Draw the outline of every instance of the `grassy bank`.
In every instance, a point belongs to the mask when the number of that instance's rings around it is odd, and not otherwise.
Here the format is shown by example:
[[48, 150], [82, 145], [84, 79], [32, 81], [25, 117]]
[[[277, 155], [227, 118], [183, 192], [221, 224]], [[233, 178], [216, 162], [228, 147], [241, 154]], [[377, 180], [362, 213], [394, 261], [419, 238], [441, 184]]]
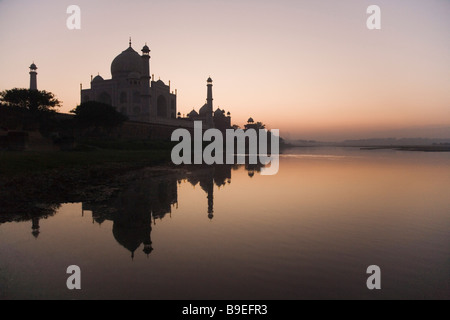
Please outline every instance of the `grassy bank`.
[[80, 142], [74, 150], [68, 151], [32, 151], [16, 152], [6, 151], [0, 152], [0, 175], [4, 177], [9, 177], [19, 175], [41, 173], [51, 170], [58, 169], [68, 169], [86, 167], [106, 167], [113, 164], [132, 167], [147, 166], [166, 163], [170, 162], [170, 154], [172, 146], [171, 142], [151, 141], [122, 141], [100, 140], [86, 140]]

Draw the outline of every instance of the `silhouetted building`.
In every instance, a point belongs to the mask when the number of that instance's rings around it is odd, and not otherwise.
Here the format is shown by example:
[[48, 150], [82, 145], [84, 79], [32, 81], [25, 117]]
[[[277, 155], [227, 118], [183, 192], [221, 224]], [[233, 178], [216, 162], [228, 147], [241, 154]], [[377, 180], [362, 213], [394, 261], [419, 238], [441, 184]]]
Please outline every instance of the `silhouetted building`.
[[231, 116], [230, 112], [226, 114], [226, 111], [218, 108], [213, 112], [213, 94], [212, 92], [213, 82], [211, 78], [207, 78], [207, 96], [206, 103], [200, 108], [198, 113], [194, 108], [189, 114], [188, 112], [186, 119], [193, 121], [202, 121], [206, 124], [206, 128], [216, 128], [222, 131], [231, 128]]
[[[96, 77], [91, 76], [90, 89], [81, 89], [81, 102], [94, 101], [105, 103], [114, 106], [120, 112], [128, 116], [129, 120], [134, 121], [164, 124], [181, 127], [186, 126], [185, 120], [194, 121], [202, 121], [205, 128], [216, 128], [223, 130], [231, 127], [231, 117], [229, 112], [225, 116], [225, 111], [218, 109], [214, 112], [213, 107], [212, 78], [207, 78], [207, 96], [206, 103], [200, 108], [198, 113], [194, 110], [185, 117], [181, 117], [181, 113], [177, 113], [177, 99], [176, 90], [171, 92], [170, 85], [166, 85], [161, 79], [155, 81], [154, 76], [150, 76], [150, 49], [146, 44], [142, 49], [142, 56], [132, 48], [130, 38], [129, 47], [117, 56], [111, 63], [111, 79], [104, 79], [99, 73]], [[166, 121], [171, 119], [175, 121]]]
[[249, 129], [256, 129], [254, 130], [260, 129], [256, 126], [258, 125], [254, 122], [253, 118], [250, 117], [247, 122], [248, 123], [244, 125], [244, 127], [246, 130]]
[[168, 86], [161, 80], [155, 81], [150, 76], [150, 49], [146, 44], [142, 49], [142, 56], [132, 48], [130, 38], [129, 47], [117, 56], [113, 61], [111, 65], [111, 79], [105, 79], [99, 75], [94, 78], [91, 77], [91, 89], [81, 89], [81, 102], [96, 101], [108, 104], [116, 107], [118, 111], [128, 116], [130, 120], [146, 122], [157, 122], [158, 119], [175, 119], [177, 112], [176, 94], [170, 91], [170, 81]]

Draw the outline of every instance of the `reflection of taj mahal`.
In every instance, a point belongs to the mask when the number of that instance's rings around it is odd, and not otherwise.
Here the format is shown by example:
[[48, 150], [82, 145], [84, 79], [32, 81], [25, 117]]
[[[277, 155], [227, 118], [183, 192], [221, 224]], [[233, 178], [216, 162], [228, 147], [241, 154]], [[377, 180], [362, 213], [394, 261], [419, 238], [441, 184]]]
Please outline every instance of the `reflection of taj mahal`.
[[226, 129], [230, 127], [231, 119], [230, 113], [220, 109], [213, 110], [212, 85], [212, 78], [207, 79], [207, 96], [206, 103], [200, 108], [198, 113], [193, 110], [184, 118], [177, 111], [177, 90], [171, 91], [170, 82], [166, 85], [160, 78], [156, 81], [150, 71], [150, 50], [147, 45], [143, 46], [141, 55], [133, 49], [130, 38], [129, 47], [117, 56], [111, 63], [111, 79], [104, 79], [100, 74], [94, 77], [91, 76], [90, 89], [81, 89], [81, 102], [95, 101], [104, 103], [114, 106], [120, 112], [127, 116], [132, 121], [152, 123], [160, 123], [180, 127], [188, 127], [192, 125], [192, 121], [202, 121], [207, 128], [215, 127], [221, 129]]
[[[143, 246], [143, 252], [148, 255], [153, 251], [151, 236], [152, 226], [172, 212], [174, 206], [178, 207], [178, 184], [187, 183], [195, 187], [199, 186], [205, 196], [203, 213], [205, 218], [212, 220], [214, 216], [214, 191], [231, 183], [232, 170], [237, 170], [241, 165], [217, 165], [213, 166], [199, 167], [193, 166], [185, 172], [179, 172], [157, 176], [146, 176], [144, 172], [138, 171], [116, 187], [107, 189], [106, 193], [102, 190], [97, 191], [98, 196], [91, 198], [96, 200], [85, 201], [80, 199], [77, 193], [74, 198], [68, 198], [67, 202], [77, 203], [82, 202], [82, 217], [87, 211], [92, 213], [92, 222], [100, 224], [106, 221], [113, 221], [112, 233], [115, 239], [120, 245], [130, 251], [133, 258], [136, 250]], [[32, 236], [37, 239], [41, 232], [40, 221], [55, 215], [59, 208], [60, 204], [43, 204], [38, 207], [33, 207], [25, 217], [17, 214], [0, 216], [0, 224], [13, 221], [31, 221]], [[262, 165], [245, 165], [248, 176], [252, 178], [255, 171], [259, 171]]]
[[143, 245], [143, 252], [148, 255], [153, 251], [151, 236], [152, 224], [155, 224], [157, 219], [163, 219], [167, 214], [171, 214], [173, 205], [178, 207], [178, 190], [177, 185], [184, 181], [194, 186], [198, 185], [206, 194], [207, 217], [213, 220], [214, 206], [214, 186], [221, 187], [230, 182], [232, 166], [223, 165], [194, 170], [185, 176], [175, 175], [169, 175], [159, 178], [137, 179], [127, 187], [122, 190], [109, 202], [84, 202], [82, 206], [83, 215], [85, 211], [92, 211], [93, 222], [101, 224], [106, 220], [113, 221], [113, 236], [119, 244], [131, 252], [132, 259], [137, 249]]

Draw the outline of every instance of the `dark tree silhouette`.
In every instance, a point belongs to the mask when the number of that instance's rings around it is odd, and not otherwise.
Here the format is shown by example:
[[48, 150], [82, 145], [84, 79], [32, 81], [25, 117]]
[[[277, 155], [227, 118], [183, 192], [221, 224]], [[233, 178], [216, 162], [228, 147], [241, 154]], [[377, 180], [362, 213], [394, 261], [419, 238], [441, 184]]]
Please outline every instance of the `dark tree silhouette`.
[[27, 110], [33, 113], [55, 113], [60, 106], [61, 106], [61, 102], [57, 99], [53, 93], [45, 91], [34, 90], [17, 88], [11, 89], [0, 92], [0, 106], [5, 107], [18, 108], [23, 110]]
[[81, 125], [85, 127], [101, 127], [109, 129], [120, 125], [129, 118], [116, 110], [113, 106], [106, 104], [94, 101], [89, 101], [83, 103], [78, 106], [73, 110], [71, 112], [75, 114], [76, 121]]
[[255, 127], [256, 130], [263, 129], [267, 128], [266, 127], [266, 125], [261, 122], [256, 122]]

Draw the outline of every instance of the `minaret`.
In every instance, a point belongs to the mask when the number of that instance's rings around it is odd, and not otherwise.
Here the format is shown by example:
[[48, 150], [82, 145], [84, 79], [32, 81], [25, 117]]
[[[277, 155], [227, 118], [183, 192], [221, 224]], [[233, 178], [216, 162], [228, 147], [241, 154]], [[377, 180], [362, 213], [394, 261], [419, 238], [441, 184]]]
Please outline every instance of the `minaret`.
[[212, 128], [214, 126], [212, 117], [213, 109], [213, 103], [212, 86], [213, 86], [211, 77], [210, 76], [207, 80], [207, 101], [208, 111], [207, 115], [206, 122], [208, 128]]
[[30, 66], [30, 73], [29, 71], [30, 77], [30, 90], [37, 90], [37, 74], [36, 69], [37, 71], [37, 67], [33, 62]]
[[150, 74], [150, 50], [146, 43], [142, 50], [142, 54], [141, 58], [143, 63], [143, 67], [142, 71], [141, 82], [142, 89], [141, 90], [142, 94], [141, 105], [141, 109], [144, 116], [145, 113], [145, 117], [148, 117], [147, 120], [150, 120], [150, 110], [151, 100], [150, 83], [151, 79]]
[[150, 50], [146, 43], [145, 45], [142, 49], [143, 71], [142, 69], [142, 82], [145, 86], [146, 88], [149, 87], [150, 87], [150, 67], [149, 63], [150, 59]]

